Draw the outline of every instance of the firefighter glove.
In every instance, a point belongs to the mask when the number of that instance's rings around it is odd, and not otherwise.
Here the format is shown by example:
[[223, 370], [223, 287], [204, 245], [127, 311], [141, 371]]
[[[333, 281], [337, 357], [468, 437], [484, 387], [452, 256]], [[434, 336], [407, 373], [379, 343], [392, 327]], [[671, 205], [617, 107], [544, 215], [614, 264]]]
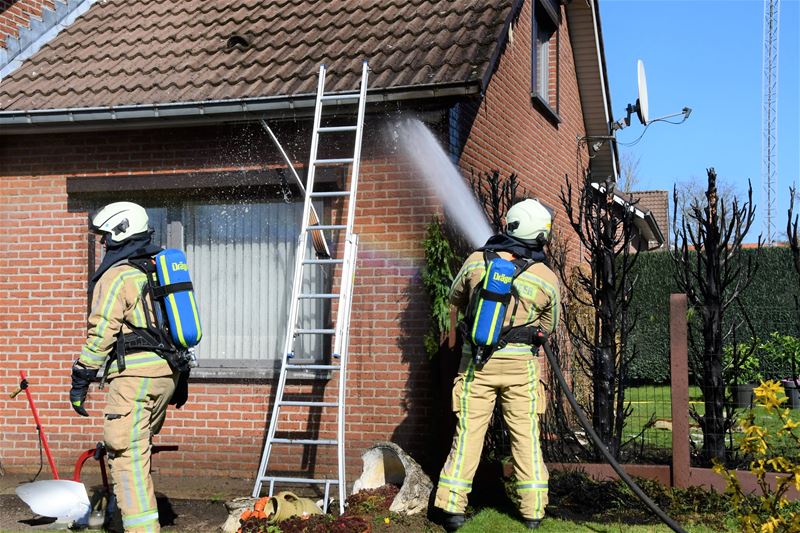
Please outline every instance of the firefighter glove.
[[175, 390], [169, 403], [179, 409], [185, 404], [188, 399], [188, 385], [190, 370], [179, 372], [179, 376], [176, 385]]
[[98, 373], [98, 369], [89, 368], [82, 366], [77, 360], [72, 367], [72, 384], [69, 395], [70, 402], [73, 408], [79, 415], [88, 417], [89, 415], [83, 406], [88, 392], [89, 385]]
[[546, 342], [548, 338], [548, 334], [544, 331], [539, 328], [535, 328], [537, 329], [533, 332], [532, 339], [532, 344], [535, 346], [542, 346]]

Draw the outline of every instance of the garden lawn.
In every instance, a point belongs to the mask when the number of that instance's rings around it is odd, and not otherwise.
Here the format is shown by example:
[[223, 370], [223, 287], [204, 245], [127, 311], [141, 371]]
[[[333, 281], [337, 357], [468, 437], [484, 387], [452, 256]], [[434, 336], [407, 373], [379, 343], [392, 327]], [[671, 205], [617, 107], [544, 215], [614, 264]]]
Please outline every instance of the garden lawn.
[[[631, 416], [627, 418], [624, 434], [625, 441], [641, 433], [637, 442], [644, 442], [645, 447], [671, 450], [672, 441], [671, 420], [672, 420], [670, 387], [650, 385], [630, 388], [626, 389], [626, 401], [632, 409]], [[763, 407], [755, 407], [755, 419], [756, 423], [765, 427], [774, 433], [782, 426], [776, 417], [768, 415]], [[704, 405], [700, 388], [696, 386], [689, 386], [689, 400], [690, 408], [694, 408], [701, 417], [704, 412]], [[695, 422], [690, 417], [690, 433], [692, 438], [698, 446], [702, 446], [702, 432]], [[800, 451], [787, 446], [781, 453], [790, 457], [800, 457]], [[736, 409], [735, 414], [742, 419], [747, 413], [748, 409]], [[657, 423], [653, 426], [642, 430], [653, 415]], [[734, 434], [736, 438], [741, 437], [741, 429], [738, 423]], [[798, 411], [794, 410], [795, 420]]]
[[[607, 523], [587, 522], [580, 522], [551, 518], [546, 518], [537, 530], [543, 533], [551, 532], [568, 533], [574, 532], [615, 533], [621, 532], [638, 533], [667, 533], [672, 530], [665, 525], [630, 525], [620, 522]], [[526, 533], [531, 530], [526, 529], [523, 524], [513, 517], [491, 508], [484, 508], [465, 523], [463, 527], [459, 529], [459, 533], [481, 533], [492, 532], [515, 533]], [[719, 531], [702, 525], [683, 526], [688, 533], [719, 533]], [[737, 528], [729, 528], [721, 531], [737, 532]]]

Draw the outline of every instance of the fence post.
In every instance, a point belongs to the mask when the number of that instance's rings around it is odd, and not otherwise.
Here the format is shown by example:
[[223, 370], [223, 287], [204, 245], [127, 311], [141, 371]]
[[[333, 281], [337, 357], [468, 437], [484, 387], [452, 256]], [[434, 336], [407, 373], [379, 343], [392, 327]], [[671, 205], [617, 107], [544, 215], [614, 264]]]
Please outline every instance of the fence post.
[[688, 389], [688, 361], [687, 298], [685, 294], [670, 294], [670, 350], [671, 384], [672, 440], [672, 483], [674, 487], [685, 488], [689, 486], [690, 480], [689, 402]]

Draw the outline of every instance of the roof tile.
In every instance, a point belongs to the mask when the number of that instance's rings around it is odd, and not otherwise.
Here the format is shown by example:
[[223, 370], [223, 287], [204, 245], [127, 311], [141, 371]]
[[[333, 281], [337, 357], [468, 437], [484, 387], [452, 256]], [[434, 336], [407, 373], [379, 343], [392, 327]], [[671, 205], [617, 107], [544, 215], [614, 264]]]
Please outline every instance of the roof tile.
[[[369, 60], [372, 71], [370, 87], [376, 89], [422, 85], [475, 82], [482, 78], [512, 7], [512, 0], [477, 2], [470, 0], [314, 0], [227, 0], [106, 0], [97, 4], [0, 83], [0, 109], [8, 111], [81, 107], [96, 107], [311, 94], [315, 91], [319, 63], [326, 63], [337, 76], [326, 83], [327, 91], [348, 91], [357, 88], [362, 60]], [[247, 47], [228, 47], [228, 38], [239, 34], [250, 42]]]

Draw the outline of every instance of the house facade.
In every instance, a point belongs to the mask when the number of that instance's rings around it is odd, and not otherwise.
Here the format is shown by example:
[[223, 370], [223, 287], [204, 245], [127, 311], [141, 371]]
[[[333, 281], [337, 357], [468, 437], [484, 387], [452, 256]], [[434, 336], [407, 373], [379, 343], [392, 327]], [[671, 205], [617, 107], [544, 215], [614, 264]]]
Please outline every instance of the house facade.
[[[443, 212], [443, 203], [403, 154], [397, 123], [411, 116], [423, 120], [465, 176], [498, 170], [503, 175], [516, 173], [527, 190], [558, 210], [558, 195], [565, 179], [579, 180], [587, 169], [599, 175], [616, 175], [616, 155], [608, 143], [590, 159], [583, 138], [609, 134], [610, 112], [597, 3], [519, 0], [480, 3], [412, 0], [400, 2], [124, 2], [91, 2], [69, 25], [17, 59], [25, 58], [0, 80], [0, 381], [10, 391], [25, 372], [58, 467], [68, 472], [78, 455], [101, 439], [104, 392], [92, 387], [86, 404], [92, 418], [75, 417], [67, 399], [71, 365], [86, 337], [87, 283], [101, 251], [87, 230], [87, 213], [111, 201], [134, 200], [148, 208], [157, 243], [186, 249], [205, 332], [190, 388], [189, 402], [179, 410], [171, 409], [156, 445], [178, 445], [179, 449], [154, 456], [153, 465], [163, 473], [253, 477], [258, 466], [273, 400], [287, 318], [293, 261], [303, 199], [286, 172], [283, 160], [258, 121], [267, 120], [302, 176], [306, 170], [318, 68], [324, 62], [329, 70], [327, 92], [356, 89], [363, 59], [371, 68], [355, 225], [360, 241], [352, 307], [346, 414], [347, 465], [351, 481], [361, 468], [360, 453], [376, 442], [393, 440], [431, 470], [439, 467], [430, 439], [442, 423], [434, 381], [436, 362], [429, 361], [421, 341], [430, 321], [428, 302], [419, 278], [424, 262], [422, 243], [429, 223]], [[39, 443], [27, 403], [20, 395], [0, 412], [0, 462], [8, 471], [35, 471], [39, 465]], [[335, 463], [335, 451], [275, 447], [270, 463], [286, 471], [326, 475]], [[284, 429], [311, 427], [314, 436], [327, 439], [336, 428], [332, 412], [299, 407], [286, 413]], [[336, 381], [298, 379], [292, 393], [336, 395]], [[330, 189], [345, 186], [348, 170], [331, 170], [316, 178]], [[323, 220], [335, 222], [344, 210], [332, 200], [318, 204]], [[343, 112], [326, 117], [335, 124], [352, 118]], [[331, 279], [307, 279], [313, 287], [331, 283]], [[337, 150], [344, 141], [319, 149]]]

